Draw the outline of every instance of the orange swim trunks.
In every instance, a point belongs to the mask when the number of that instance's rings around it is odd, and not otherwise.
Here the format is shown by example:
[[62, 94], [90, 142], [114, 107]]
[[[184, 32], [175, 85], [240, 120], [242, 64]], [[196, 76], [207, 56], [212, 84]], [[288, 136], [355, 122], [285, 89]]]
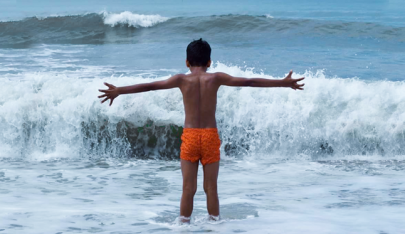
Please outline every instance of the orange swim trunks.
[[220, 151], [219, 149], [221, 144], [217, 128], [184, 128], [183, 133], [181, 137], [182, 142], [181, 147], [180, 158], [188, 161], [195, 162], [201, 160], [202, 165], [216, 162], [220, 160]]

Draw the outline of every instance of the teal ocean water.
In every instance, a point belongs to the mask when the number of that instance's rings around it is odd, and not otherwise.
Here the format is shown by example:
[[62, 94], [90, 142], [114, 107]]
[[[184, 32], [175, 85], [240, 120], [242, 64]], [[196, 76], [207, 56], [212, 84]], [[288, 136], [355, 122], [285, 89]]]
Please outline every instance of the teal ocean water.
[[[0, 1], [0, 136], [0, 233], [174, 233], [183, 232], [252, 233], [404, 233], [405, 183], [405, 85], [403, 74], [405, 59], [405, 4], [400, 0], [350, 1], [219, 1], [192, 2], [188, 1], [66, 1]], [[185, 50], [189, 42], [202, 37], [211, 44], [213, 65], [209, 71], [248, 77], [282, 78], [293, 68], [296, 77], [305, 76], [305, 91], [221, 87], [218, 94], [217, 119], [221, 142], [221, 166], [219, 178], [219, 191], [222, 221], [212, 224], [206, 217], [201, 168], [192, 225], [179, 226], [176, 221], [181, 193], [181, 173], [179, 163], [179, 151], [184, 115], [180, 90], [168, 90], [119, 97], [112, 107], [100, 104], [97, 96], [105, 81], [118, 85], [127, 85], [168, 78], [177, 73], [186, 73]]]

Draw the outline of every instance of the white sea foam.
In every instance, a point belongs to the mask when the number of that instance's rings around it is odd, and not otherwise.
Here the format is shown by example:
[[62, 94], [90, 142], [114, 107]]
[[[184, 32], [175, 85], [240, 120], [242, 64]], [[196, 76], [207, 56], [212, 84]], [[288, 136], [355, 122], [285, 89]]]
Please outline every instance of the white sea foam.
[[[218, 96], [217, 120], [222, 140], [221, 149], [229, 155], [240, 155], [266, 153], [304, 158], [308, 155], [381, 155], [388, 157], [394, 157], [404, 153], [405, 117], [405, 82], [378, 81], [368, 82], [356, 79], [326, 78], [321, 71], [317, 73], [294, 74], [295, 77], [305, 76], [305, 91], [299, 91], [281, 88], [275, 89], [222, 87], [219, 91]], [[180, 90], [169, 90], [133, 95], [125, 95], [116, 99], [111, 107], [105, 104], [101, 105], [98, 99], [98, 89], [103, 88], [103, 82], [107, 81], [118, 86], [152, 81], [156, 79], [138, 76], [132, 77], [82, 79], [80, 75], [89, 74], [84, 70], [62, 74], [52, 73], [23, 73], [3, 81], [0, 92], [5, 94], [0, 96], [0, 139], [0, 157], [12, 157], [19, 156], [30, 157], [35, 154], [36, 159], [41, 152], [45, 158], [54, 157], [75, 157], [88, 154], [90, 146], [84, 143], [90, 139], [98, 147], [97, 155], [112, 155], [119, 156], [128, 150], [130, 146], [126, 139], [117, 136], [117, 124], [124, 121], [140, 127], [151, 119], [157, 126], [173, 124], [183, 126], [184, 114]], [[273, 78], [274, 77], [248, 69], [216, 63], [211, 72], [223, 71], [235, 76]], [[99, 141], [100, 134], [115, 137], [111, 145], [109, 138]], [[165, 145], [166, 136], [158, 135], [158, 145]], [[92, 71], [97, 68], [91, 67]]]
[[150, 15], [138, 14], [132, 13], [128, 11], [123, 11], [125, 12], [117, 13], [109, 13], [105, 12], [103, 13], [104, 17], [104, 23], [113, 27], [122, 24], [137, 28], [142, 27], [151, 27], [159, 23], [161, 23], [166, 21], [170, 18], [157, 15]]
[[40, 162], [15, 162], [1, 161], [0, 178], [4, 186], [0, 187], [2, 205], [0, 213], [1, 229], [7, 233], [44, 233], [73, 232], [128, 233], [135, 232], [150, 233], [214, 232], [221, 233], [267, 233], [270, 228], [273, 233], [329, 233], [333, 234], [348, 233], [401, 233], [405, 216], [403, 209], [404, 199], [403, 172], [384, 167], [377, 169], [380, 174], [370, 175], [363, 173], [364, 168], [368, 170], [377, 165], [365, 166], [361, 163], [341, 167], [315, 162], [274, 162], [270, 156], [246, 165], [246, 161], [221, 162], [218, 184], [221, 215], [221, 222], [212, 222], [207, 219], [206, 198], [202, 188], [203, 180], [203, 168], [199, 167], [193, 215], [190, 225], [180, 225], [176, 222], [179, 212], [182, 179], [179, 161], [148, 161], [138, 160], [136, 165], [120, 164], [116, 160], [90, 161], [72, 161], [52, 160]]
[[[223, 153], [218, 183], [221, 213], [221, 221], [215, 223], [207, 220], [206, 199], [203, 190], [203, 168], [199, 167], [198, 188], [194, 201], [191, 225], [177, 225], [176, 220], [179, 214], [182, 180], [179, 162], [160, 160], [64, 160], [59, 158], [75, 159], [86, 152], [84, 123], [93, 123], [95, 129], [105, 128], [97, 134], [116, 133], [118, 121], [125, 120], [141, 127], [147, 120], [152, 120], [158, 125], [173, 124], [182, 125], [185, 117], [179, 90], [169, 90], [118, 97], [111, 107], [100, 104], [97, 96], [104, 80], [120, 86], [155, 80], [141, 75], [130, 77], [102, 77], [102, 67], [84, 67], [76, 72], [21, 73], [2, 79], [0, 102], [0, 178], [7, 186], [0, 187], [2, 196], [1, 229], [9, 233], [106, 232], [138, 232], [149, 233], [210, 232], [265, 233], [270, 229], [275, 233], [401, 233], [404, 219], [403, 178], [404, 158], [395, 157], [355, 155], [349, 160], [308, 161], [304, 154], [296, 154], [297, 150], [320, 137], [325, 139], [336, 149], [356, 146], [349, 142], [359, 138], [347, 138], [351, 134], [381, 138], [380, 144], [387, 149], [395, 146], [388, 143], [390, 139], [395, 141], [404, 129], [404, 83], [383, 81], [367, 82], [356, 79], [326, 78], [322, 72], [293, 75], [307, 77], [305, 91], [295, 91], [288, 89], [264, 89], [223, 87], [219, 90], [217, 118], [223, 146], [233, 142], [250, 145], [249, 156], [242, 159], [236, 159]], [[210, 72], [222, 71], [235, 76], [275, 78], [270, 75], [217, 62]], [[121, 148], [126, 146], [119, 137], [113, 137], [109, 152], [118, 157]], [[303, 160], [286, 160], [277, 150], [284, 149], [293, 158], [303, 158]], [[22, 156], [31, 162], [4, 159]], [[90, 71], [94, 73], [95, 79], [84, 79]], [[106, 128], [105, 119], [113, 128]], [[278, 140], [273, 132], [280, 132]], [[373, 131], [368, 131], [367, 126], [372, 126]]]

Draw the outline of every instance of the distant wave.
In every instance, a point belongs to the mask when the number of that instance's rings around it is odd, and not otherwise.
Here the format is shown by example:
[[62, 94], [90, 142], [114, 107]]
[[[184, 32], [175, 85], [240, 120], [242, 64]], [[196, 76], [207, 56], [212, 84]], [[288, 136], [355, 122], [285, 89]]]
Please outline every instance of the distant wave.
[[[268, 89], [221, 87], [218, 94], [217, 120], [222, 142], [221, 149], [224, 154], [233, 157], [240, 157], [251, 154], [272, 154], [291, 158], [307, 155], [317, 158], [328, 157], [336, 158], [347, 155], [381, 156], [389, 158], [405, 154], [405, 82], [374, 81], [370, 82], [354, 79], [326, 78], [322, 72], [306, 74], [306, 91], [298, 92], [288, 89]], [[105, 79], [82, 79], [74, 76], [63, 78], [52, 73], [25, 73], [22, 79], [3, 80], [0, 89], [2, 96], [0, 100], [0, 157], [27, 158], [47, 155], [51, 157], [122, 157], [178, 159], [184, 114], [180, 90], [176, 89], [118, 97], [113, 106], [101, 105], [97, 99], [98, 91]], [[234, 66], [216, 63], [211, 72], [223, 71], [236, 76], [272, 78], [270, 75], [260, 74]], [[107, 80], [116, 85], [126, 85], [154, 80], [140, 77], [120, 77]]]
[[[364, 22], [352, 22], [330, 21], [303, 19], [292, 19], [274, 18], [269, 15], [256, 16], [252, 15], [223, 15], [188, 17], [179, 17], [169, 18], [164, 16], [136, 14], [128, 11], [118, 13], [111, 13], [105, 12], [80, 15], [52, 16], [43, 18], [31, 17], [18, 21], [0, 22], [0, 47], [4, 48], [27, 47], [37, 44], [93, 44], [116, 43], [135, 43], [145, 40], [165, 38], [169, 35], [173, 38], [193, 37], [193, 35], [208, 35], [212, 38], [236, 37], [247, 37], [254, 41], [256, 37], [270, 39], [284, 37], [295, 38], [299, 37], [320, 38], [331, 37], [334, 43], [343, 38], [364, 38], [377, 41], [381, 45], [385, 41], [405, 42], [405, 27], [396, 27]], [[135, 38], [140, 40], [133, 40]]]
[[127, 11], [117, 14], [109, 13], [105, 12], [103, 13], [104, 17], [104, 23], [113, 27], [117, 25], [126, 25], [137, 28], [140, 27], [151, 27], [159, 23], [165, 22], [170, 18], [166, 17], [163, 17], [159, 15], [151, 15], [135, 14], [128, 11]]

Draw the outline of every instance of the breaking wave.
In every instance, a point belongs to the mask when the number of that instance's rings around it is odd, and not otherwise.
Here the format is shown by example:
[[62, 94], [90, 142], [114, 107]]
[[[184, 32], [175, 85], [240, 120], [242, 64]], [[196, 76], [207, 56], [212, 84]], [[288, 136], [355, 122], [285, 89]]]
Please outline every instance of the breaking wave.
[[[63, 76], [52, 73], [23, 73], [20, 79], [3, 79], [0, 88], [0, 156], [5, 157], [29, 159], [38, 155], [45, 157], [85, 158], [90, 157], [121, 157], [178, 159], [184, 114], [181, 92], [177, 89], [123, 96], [117, 98], [112, 107], [100, 104], [97, 98], [105, 80], [117, 85], [127, 85], [155, 80], [150, 78], [139, 76], [131, 77], [83, 79], [73, 74]], [[316, 73], [299, 74], [306, 76], [306, 89], [300, 92], [289, 89], [273, 89], [221, 87], [218, 94], [217, 121], [222, 142], [221, 149], [223, 154], [234, 157], [260, 153], [290, 157], [301, 155], [307, 155], [313, 158], [326, 157], [338, 157], [344, 155], [356, 155], [392, 157], [405, 154], [405, 82], [375, 81], [369, 82], [352, 78], [328, 78], [320, 71]], [[228, 66], [219, 62], [209, 71], [214, 72], [221, 71], [237, 76], [275, 78], [270, 75], [255, 72], [251, 69], [245, 69], [235, 66]], [[169, 77], [160, 77], [156, 79], [164, 79]]]

